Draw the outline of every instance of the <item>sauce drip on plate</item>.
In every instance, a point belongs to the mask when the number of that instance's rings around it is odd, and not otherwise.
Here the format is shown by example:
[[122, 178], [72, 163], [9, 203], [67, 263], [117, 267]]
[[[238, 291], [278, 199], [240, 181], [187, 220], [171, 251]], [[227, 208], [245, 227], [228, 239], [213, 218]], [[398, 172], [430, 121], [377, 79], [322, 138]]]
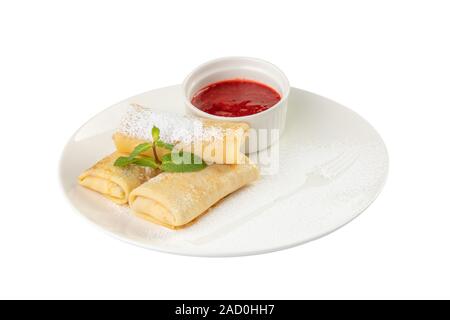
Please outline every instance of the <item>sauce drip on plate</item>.
[[251, 115], [264, 111], [273, 106], [281, 100], [280, 94], [272, 88], [264, 84], [252, 80], [236, 79], [213, 83], [199, 90], [193, 97], [191, 102], [194, 106], [203, 111], [213, 115], [227, 117], [237, 117]]

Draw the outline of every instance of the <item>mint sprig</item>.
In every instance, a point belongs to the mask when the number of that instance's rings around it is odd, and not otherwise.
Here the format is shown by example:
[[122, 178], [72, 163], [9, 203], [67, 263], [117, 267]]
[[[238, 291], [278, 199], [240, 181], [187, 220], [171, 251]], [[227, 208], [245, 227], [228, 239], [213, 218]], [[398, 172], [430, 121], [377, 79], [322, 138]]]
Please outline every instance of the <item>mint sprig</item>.
[[[114, 166], [123, 167], [131, 165], [136, 165], [144, 167], [150, 167], [154, 169], [159, 169], [166, 172], [192, 172], [204, 169], [207, 165], [201, 158], [191, 153], [181, 151], [169, 153], [163, 156], [161, 160], [157, 157], [156, 147], [163, 148], [172, 152], [175, 146], [160, 140], [160, 129], [154, 126], [151, 132], [153, 141], [150, 143], [143, 143], [135, 147], [128, 157], [123, 156], [116, 159]], [[141, 154], [149, 150], [152, 149], [154, 158], [143, 156]]]

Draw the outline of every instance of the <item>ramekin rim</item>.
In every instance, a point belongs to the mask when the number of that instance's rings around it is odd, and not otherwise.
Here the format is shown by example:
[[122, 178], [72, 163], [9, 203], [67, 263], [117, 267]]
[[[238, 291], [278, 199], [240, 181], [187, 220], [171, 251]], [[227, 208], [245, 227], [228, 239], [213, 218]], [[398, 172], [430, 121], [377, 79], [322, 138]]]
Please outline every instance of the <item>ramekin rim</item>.
[[[288, 98], [290, 93], [290, 85], [289, 81], [287, 77], [281, 69], [274, 64], [268, 61], [263, 59], [246, 56], [227, 56], [210, 60], [203, 63], [199, 65], [190, 72], [185, 78], [182, 84], [183, 97], [188, 107], [201, 115], [207, 118], [224, 121], [225, 120], [231, 121], [252, 119], [256, 117], [268, 114], [281, 107]], [[232, 117], [221, 116], [213, 115], [201, 110], [192, 104], [188, 96], [187, 97], [186, 86], [188, 81], [196, 72], [202, 68], [207, 65], [225, 60], [230, 60], [232, 59], [245, 59], [252, 60], [268, 64], [276, 70], [280, 74], [282, 78], [285, 82], [286, 88], [286, 93], [282, 95], [281, 99], [277, 103], [271, 107], [265, 110], [251, 115]]]

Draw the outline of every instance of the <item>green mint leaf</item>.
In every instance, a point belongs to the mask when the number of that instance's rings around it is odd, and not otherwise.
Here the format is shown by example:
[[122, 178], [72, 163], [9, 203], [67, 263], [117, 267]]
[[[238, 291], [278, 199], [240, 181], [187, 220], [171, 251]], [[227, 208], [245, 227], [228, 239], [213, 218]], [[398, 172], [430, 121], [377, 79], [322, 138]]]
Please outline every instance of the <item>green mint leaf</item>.
[[120, 157], [115, 161], [114, 166], [123, 167], [133, 164], [144, 167], [150, 167], [154, 169], [158, 168], [159, 166], [154, 159], [147, 157], [136, 158], [124, 157]]
[[152, 133], [153, 142], [157, 142], [160, 138], [160, 132], [159, 128], [158, 128], [155, 126], [153, 126], [152, 130], [151, 134]]
[[173, 159], [172, 154], [167, 154], [162, 157], [162, 163], [160, 167], [161, 170], [167, 172], [190, 172], [199, 171], [206, 168], [207, 164], [203, 160], [197, 156], [191, 153], [187, 153], [180, 151], [177, 156], [178, 159]]
[[132, 152], [129, 156], [130, 159], [134, 159], [137, 156], [143, 152], [144, 152], [152, 148], [152, 145], [149, 143], [143, 143], [139, 145], [138, 145]]
[[206, 166], [206, 164], [176, 164], [168, 162], [161, 164], [160, 169], [165, 172], [177, 172], [181, 173], [192, 172], [203, 170]]
[[128, 157], [120, 157], [118, 158], [117, 158], [114, 164], [114, 166], [123, 167], [127, 166], [133, 162], [133, 160]]
[[156, 142], [156, 146], [172, 151], [174, 147], [174, 145], [172, 144], [166, 143], [160, 140], [159, 140], [157, 141]]
[[172, 162], [172, 155], [171, 153], [167, 153], [169, 154], [164, 154], [166, 155], [162, 156], [161, 160], [163, 163], [166, 162]]
[[148, 167], [155, 169], [159, 168], [159, 166], [154, 159], [147, 157], [142, 157], [140, 158], [135, 158], [133, 161], [133, 163], [139, 166]]

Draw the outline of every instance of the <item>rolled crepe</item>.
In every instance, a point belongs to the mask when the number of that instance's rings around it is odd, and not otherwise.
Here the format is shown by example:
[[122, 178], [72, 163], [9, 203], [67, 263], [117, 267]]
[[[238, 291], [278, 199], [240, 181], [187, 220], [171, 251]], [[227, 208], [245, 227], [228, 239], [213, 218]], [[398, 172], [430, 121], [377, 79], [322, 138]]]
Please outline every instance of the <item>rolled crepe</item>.
[[[163, 142], [175, 145], [177, 149], [187, 151], [195, 154], [200, 157], [208, 163], [227, 164], [232, 164], [241, 163], [245, 161], [240, 149], [245, 140], [249, 128], [248, 124], [240, 122], [224, 122], [165, 113], [154, 112], [148, 109], [138, 105], [132, 105], [123, 119], [117, 131], [113, 136], [117, 151], [125, 153], [131, 153], [136, 146], [144, 142], [152, 142], [152, 137], [151, 132], [154, 125], [160, 129], [160, 138]], [[159, 158], [170, 151], [157, 147], [156, 151]], [[152, 150], [142, 153], [147, 156], [153, 157], [153, 153]]]
[[258, 178], [259, 174], [258, 168], [252, 164], [247, 163], [236, 165], [220, 165], [214, 164], [200, 171], [185, 173], [171, 173], [165, 172], [150, 180], [131, 192], [129, 199], [130, 206], [137, 215], [148, 220], [169, 228], [176, 229], [188, 224], [208, 210], [213, 205], [226, 196]]
[[78, 180], [80, 185], [102, 194], [102, 195], [119, 204], [127, 204], [130, 192], [145, 182], [152, 177], [156, 175], [156, 170], [136, 166], [120, 167], [114, 166], [114, 163], [117, 158], [121, 156], [126, 156], [126, 154], [115, 152], [114, 153], [97, 162], [93, 167], [87, 170], [80, 175]]

